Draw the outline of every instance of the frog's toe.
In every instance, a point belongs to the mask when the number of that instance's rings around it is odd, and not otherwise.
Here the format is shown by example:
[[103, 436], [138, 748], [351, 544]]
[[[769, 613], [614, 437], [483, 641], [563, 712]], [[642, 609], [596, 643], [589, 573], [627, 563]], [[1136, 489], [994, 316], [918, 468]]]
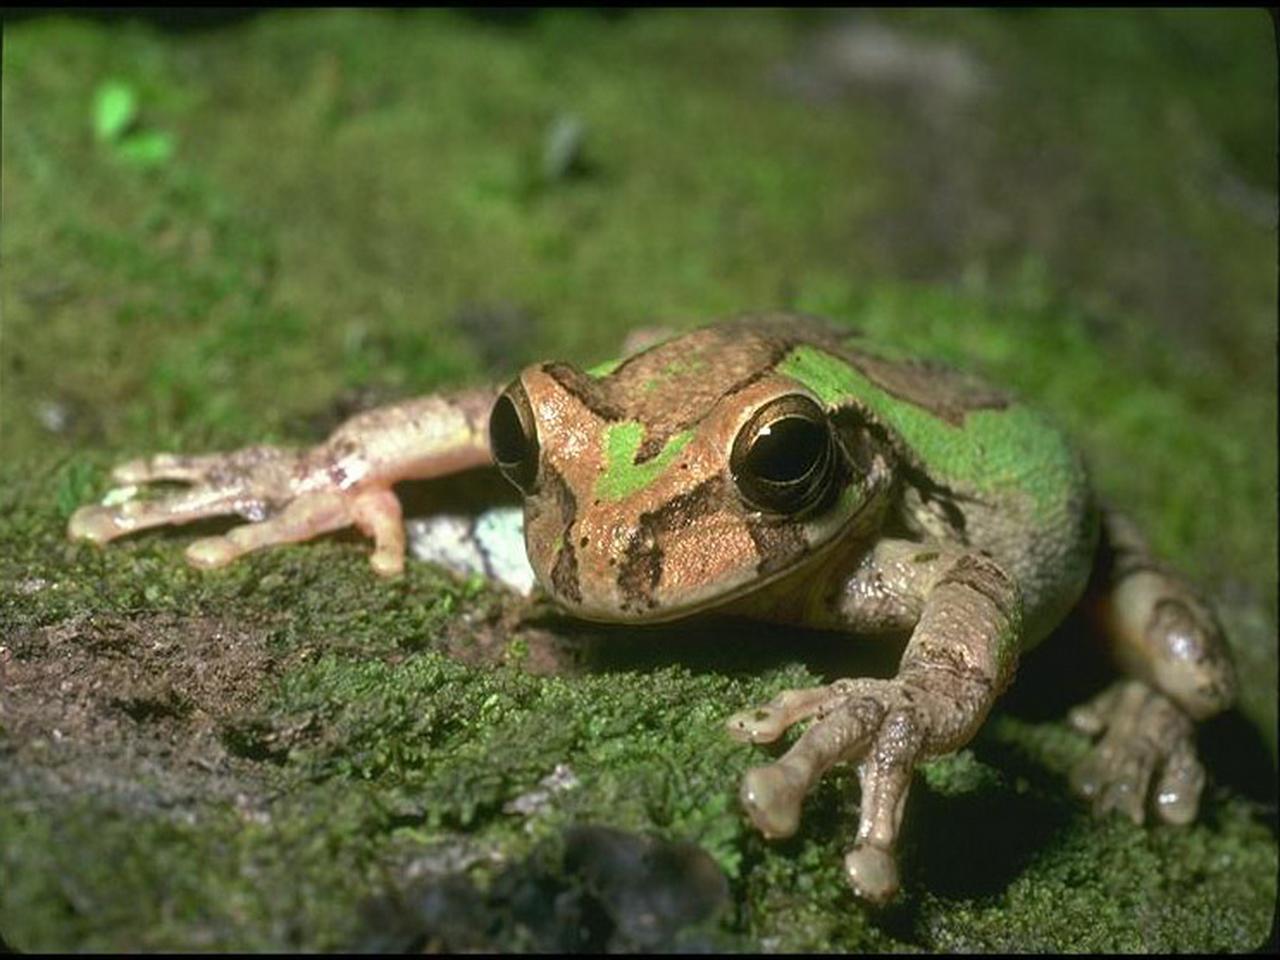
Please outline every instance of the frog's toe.
[[225, 536], [213, 536], [196, 540], [185, 549], [185, 556], [189, 564], [197, 569], [208, 570], [224, 566], [232, 562], [242, 551]]
[[780, 762], [750, 769], [743, 778], [740, 795], [741, 802], [752, 822], [765, 837], [772, 839], [791, 837], [798, 829], [802, 803], [810, 784], [802, 771], [793, 769]]
[[1146, 801], [1155, 764], [1155, 752], [1147, 748], [1140, 747], [1130, 752], [1126, 752], [1113, 767], [1109, 777], [1096, 797], [1094, 803], [1095, 813], [1102, 815], [1114, 810], [1126, 815], [1135, 825], [1141, 825], [1145, 818]]
[[864, 899], [876, 905], [883, 905], [898, 892], [900, 884], [897, 862], [892, 852], [867, 843], [859, 843], [847, 852], [844, 861], [846, 877], [857, 894]]
[[725, 723], [731, 738], [744, 743], [766, 743], [774, 741], [783, 734], [790, 724], [783, 713], [768, 706], [764, 706], [741, 711], [731, 716]]
[[190, 544], [186, 551], [187, 560], [192, 566], [202, 569], [213, 569], [227, 565], [246, 553], [282, 544], [301, 542], [351, 524], [352, 518], [347, 496], [336, 492], [320, 492], [298, 497], [286, 505], [284, 509], [269, 518], [234, 527], [224, 535], [202, 538]]
[[104, 544], [128, 531], [116, 522], [117, 515], [114, 509], [98, 505], [87, 505], [79, 508], [73, 513], [68, 523], [67, 533], [70, 540], [85, 540], [100, 545]]
[[1189, 742], [1184, 741], [1172, 751], [1166, 762], [1157, 784], [1153, 805], [1158, 816], [1164, 822], [1177, 825], [1186, 825], [1194, 820], [1198, 812], [1199, 799], [1206, 780], [1205, 772]]
[[1114, 707], [1120, 688], [1116, 686], [1111, 686], [1089, 701], [1072, 708], [1068, 714], [1068, 721], [1077, 731], [1090, 735], [1100, 734], [1107, 727], [1107, 718]]
[[1193, 751], [1191, 721], [1166, 696], [1134, 680], [1116, 685], [1108, 699], [1098, 698], [1082, 709], [1094, 712], [1100, 728], [1106, 731], [1101, 740], [1073, 769], [1069, 778], [1074, 791], [1092, 802], [1094, 814], [1103, 815], [1116, 810], [1141, 825], [1149, 808], [1167, 823], [1188, 823], [1195, 815], [1205, 775]]
[[1091, 751], [1072, 767], [1069, 777], [1070, 785], [1077, 795], [1087, 800], [1092, 800], [1099, 796], [1106, 781], [1104, 760], [1099, 755], [1101, 748]]
[[190, 456], [178, 454], [162, 453], [147, 457], [134, 459], [118, 465], [113, 469], [111, 474], [114, 481], [121, 484], [139, 484], [159, 481], [196, 482], [203, 478], [209, 462], [213, 458], [209, 456]]
[[823, 712], [846, 695], [848, 684], [838, 681], [828, 686], [783, 690], [766, 705], [739, 712], [730, 717], [726, 723], [730, 736], [743, 743], [767, 743], [776, 740], [788, 729], [799, 721]]

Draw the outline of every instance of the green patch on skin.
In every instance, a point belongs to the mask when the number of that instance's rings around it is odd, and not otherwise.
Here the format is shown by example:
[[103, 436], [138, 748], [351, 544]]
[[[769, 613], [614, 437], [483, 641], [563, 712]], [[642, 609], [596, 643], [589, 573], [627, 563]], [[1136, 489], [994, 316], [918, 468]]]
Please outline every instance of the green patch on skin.
[[684, 431], [669, 438], [663, 448], [655, 457], [640, 464], [635, 463], [635, 458], [644, 437], [644, 426], [635, 420], [612, 425], [606, 430], [603, 438], [606, 466], [605, 471], [597, 480], [595, 487], [596, 495], [603, 500], [620, 500], [646, 487], [661, 475], [692, 438], [692, 431]]
[[954, 425], [921, 407], [889, 394], [844, 361], [816, 348], [800, 345], [785, 357], [777, 369], [813, 390], [829, 406], [856, 401], [903, 439], [936, 479], [955, 489], [994, 496], [1029, 495], [1040, 517], [1059, 509], [1065, 500], [1077, 499], [1086, 482], [1083, 470], [1061, 433], [1036, 411], [1017, 403], [1000, 410], [982, 409], [969, 412], [960, 425]]
[[1018, 602], [1011, 617], [1004, 618], [994, 644], [994, 650], [997, 667], [997, 675], [1003, 682], [1014, 676], [1019, 655], [1025, 647], [1023, 625], [1022, 604]]
[[661, 372], [662, 376], [669, 379], [692, 376], [704, 371], [708, 364], [704, 357], [697, 355], [688, 359], [673, 359], [664, 366]]
[[669, 362], [654, 375], [645, 380], [640, 387], [643, 392], [650, 393], [668, 384], [673, 380], [695, 376], [706, 368], [706, 360], [700, 357], [696, 357], [689, 359], [676, 359]]
[[624, 361], [626, 357], [621, 357], [608, 360], [590, 368], [586, 371], [589, 376], [598, 379], [604, 378], [616, 370]]
[[706, 360], [700, 357], [694, 357], [689, 359], [675, 359], [669, 362], [654, 376], [644, 382], [640, 388], [646, 392], [651, 392], [664, 386], [677, 379], [695, 376], [706, 368], [707, 364]]

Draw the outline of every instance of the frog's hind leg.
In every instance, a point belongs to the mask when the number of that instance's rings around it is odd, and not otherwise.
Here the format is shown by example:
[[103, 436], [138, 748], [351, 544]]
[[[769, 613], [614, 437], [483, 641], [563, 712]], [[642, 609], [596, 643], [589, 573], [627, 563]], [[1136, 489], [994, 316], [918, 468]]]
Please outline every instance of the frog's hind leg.
[[1081, 731], [1101, 739], [1072, 772], [1071, 781], [1076, 791], [1091, 801], [1097, 814], [1117, 809], [1141, 824], [1149, 805], [1164, 822], [1185, 823], [1195, 818], [1205, 776], [1194, 749], [1194, 724], [1231, 706], [1235, 691], [1235, 675], [1222, 631], [1207, 604], [1185, 578], [1157, 561], [1132, 523], [1115, 512], [1105, 512], [1098, 570], [1089, 601], [1113, 658], [1129, 676], [1070, 713], [1070, 722]]

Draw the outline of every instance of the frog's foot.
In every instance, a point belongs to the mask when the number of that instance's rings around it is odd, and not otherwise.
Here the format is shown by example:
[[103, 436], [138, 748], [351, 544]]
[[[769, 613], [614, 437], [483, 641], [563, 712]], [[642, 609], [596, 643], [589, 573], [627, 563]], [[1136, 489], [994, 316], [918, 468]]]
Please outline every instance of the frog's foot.
[[[323, 463], [316, 456], [284, 448], [257, 446], [230, 453], [198, 456], [163, 454], [122, 464], [113, 470], [113, 479], [122, 486], [110, 491], [101, 504], [79, 507], [68, 521], [68, 537], [103, 544], [133, 532], [166, 525], [179, 525], [222, 515], [239, 515], [251, 521], [220, 536], [198, 539], [185, 552], [189, 564], [204, 569], [222, 567], [248, 552], [277, 544], [298, 542], [354, 523], [376, 539], [372, 562], [377, 573], [395, 575], [403, 568], [404, 538], [398, 501], [388, 487], [367, 487], [346, 492], [323, 476]], [[188, 487], [162, 497], [138, 498], [138, 486], [158, 482], [186, 483]]]
[[1206, 776], [1195, 754], [1192, 720], [1167, 697], [1138, 680], [1119, 681], [1090, 701], [1072, 710], [1068, 719], [1077, 730], [1090, 735], [1103, 734], [1099, 743], [1073, 768], [1070, 780], [1076, 792], [1091, 802], [1096, 815], [1119, 809], [1136, 824], [1142, 824], [1148, 805], [1163, 822], [1185, 825], [1194, 819]]
[[785, 691], [767, 705], [731, 716], [727, 724], [734, 739], [755, 743], [774, 740], [789, 726], [812, 715], [816, 720], [777, 762], [749, 770], [743, 781], [740, 798], [753, 824], [768, 838], [788, 837], [796, 832], [804, 797], [835, 762], [857, 760], [862, 794], [860, 821], [856, 841], [845, 857], [846, 876], [858, 895], [878, 905], [889, 901], [899, 889], [899, 876], [894, 851], [912, 771], [923, 748], [929, 723], [931, 693], [897, 680], [858, 679], [842, 680], [825, 687]]
[[[196, 456], [162, 454], [125, 463], [112, 470], [112, 480], [121, 485], [108, 493], [102, 504], [81, 507], [72, 515], [68, 527], [68, 537], [104, 544], [120, 536], [157, 526], [183, 524], [213, 516], [237, 514], [253, 519], [265, 517], [275, 500], [289, 497], [288, 477], [299, 459], [295, 452], [271, 447], [251, 447], [231, 454]], [[170, 495], [147, 499], [136, 499], [140, 485], [162, 482], [188, 483], [188, 487]]]

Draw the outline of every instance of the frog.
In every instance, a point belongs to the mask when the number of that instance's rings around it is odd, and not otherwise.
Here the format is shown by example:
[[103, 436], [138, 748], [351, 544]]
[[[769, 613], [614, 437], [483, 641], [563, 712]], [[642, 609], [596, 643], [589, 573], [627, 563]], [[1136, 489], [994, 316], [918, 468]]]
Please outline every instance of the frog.
[[[842, 869], [855, 895], [874, 906], [891, 902], [901, 887], [897, 853], [908, 792], [917, 766], [970, 744], [1015, 674], [1018, 662], [1080, 604], [1088, 604], [1120, 676], [1066, 717], [1092, 743], [1068, 779], [1094, 812], [1180, 825], [1194, 821], [1207, 776], [1194, 746], [1196, 724], [1231, 707], [1237, 684], [1228, 646], [1212, 607], [1187, 577], [1159, 559], [1133, 523], [1093, 493], [1083, 460], [1051, 418], [983, 379], [809, 315], [769, 311], [743, 314], [679, 334], [657, 337], [621, 358], [586, 369], [559, 360], [526, 366], [510, 384], [424, 395], [357, 413], [313, 448], [258, 445], [216, 454], [159, 453], [122, 463], [111, 474], [121, 488], [70, 516], [68, 537], [100, 544], [141, 530], [234, 513], [248, 522], [186, 545], [186, 560], [201, 570], [224, 567], [251, 552], [355, 526], [374, 542], [369, 561], [376, 575], [395, 578], [405, 570], [406, 539], [396, 484], [494, 466], [522, 497], [523, 544], [541, 595], [570, 617], [608, 624], [648, 624], [716, 613], [838, 633], [858, 642], [899, 641], [898, 673], [889, 678], [851, 677], [786, 691], [725, 718], [726, 733], [746, 745], [768, 744], [801, 730], [776, 759], [749, 767], [738, 789], [743, 813], [763, 836], [775, 841], [798, 833], [804, 801], [837, 763], [854, 766], [860, 791], [857, 823]], [[139, 488], [176, 481], [186, 486], [161, 496], [137, 497]]]

